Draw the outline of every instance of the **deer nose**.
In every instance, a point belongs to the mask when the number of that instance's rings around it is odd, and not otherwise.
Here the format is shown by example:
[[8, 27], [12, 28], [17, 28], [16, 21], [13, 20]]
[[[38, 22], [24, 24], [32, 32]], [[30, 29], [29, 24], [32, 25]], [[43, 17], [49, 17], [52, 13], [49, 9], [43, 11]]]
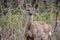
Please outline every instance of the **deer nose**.
[[33, 15], [33, 11], [29, 11], [29, 13], [28, 11], [29, 15]]
[[32, 15], [32, 13], [29, 13], [29, 15]]

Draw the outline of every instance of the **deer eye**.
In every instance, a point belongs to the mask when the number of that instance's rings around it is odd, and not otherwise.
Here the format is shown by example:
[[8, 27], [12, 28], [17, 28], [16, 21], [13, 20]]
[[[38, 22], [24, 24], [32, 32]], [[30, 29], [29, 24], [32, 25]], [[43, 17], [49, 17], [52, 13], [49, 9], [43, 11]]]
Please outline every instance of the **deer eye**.
[[29, 11], [31, 10], [26, 10]]

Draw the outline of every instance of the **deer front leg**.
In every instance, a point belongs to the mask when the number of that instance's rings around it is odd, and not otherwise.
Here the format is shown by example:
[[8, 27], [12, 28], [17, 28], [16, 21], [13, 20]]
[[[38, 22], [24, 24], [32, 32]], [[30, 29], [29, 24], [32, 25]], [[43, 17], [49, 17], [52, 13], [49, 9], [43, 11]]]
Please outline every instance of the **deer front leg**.
[[49, 40], [48, 34], [45, 34], [45, 38], [44, 36], [43, 40]]

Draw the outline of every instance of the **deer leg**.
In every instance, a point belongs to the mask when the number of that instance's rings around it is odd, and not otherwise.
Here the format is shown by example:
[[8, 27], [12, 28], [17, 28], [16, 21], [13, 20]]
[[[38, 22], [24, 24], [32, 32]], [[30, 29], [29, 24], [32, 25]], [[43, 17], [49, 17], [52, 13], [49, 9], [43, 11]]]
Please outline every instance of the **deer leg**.
[[49, 40], [48, 35], [47, 33], [43, 39], [44, 40]]
[[43, 40], [42, 38], [41, 40]]

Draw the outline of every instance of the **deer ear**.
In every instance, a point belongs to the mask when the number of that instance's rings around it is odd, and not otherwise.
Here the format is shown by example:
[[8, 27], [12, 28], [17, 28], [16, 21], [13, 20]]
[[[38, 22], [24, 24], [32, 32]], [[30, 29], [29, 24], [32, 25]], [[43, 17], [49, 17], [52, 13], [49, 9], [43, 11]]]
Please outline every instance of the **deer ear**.
[[38, 8], [38, 4], [36, 4], [35, 6], [36, 10]]
[[23, 4], [23, 7], [26, 8], [26, 4]]

